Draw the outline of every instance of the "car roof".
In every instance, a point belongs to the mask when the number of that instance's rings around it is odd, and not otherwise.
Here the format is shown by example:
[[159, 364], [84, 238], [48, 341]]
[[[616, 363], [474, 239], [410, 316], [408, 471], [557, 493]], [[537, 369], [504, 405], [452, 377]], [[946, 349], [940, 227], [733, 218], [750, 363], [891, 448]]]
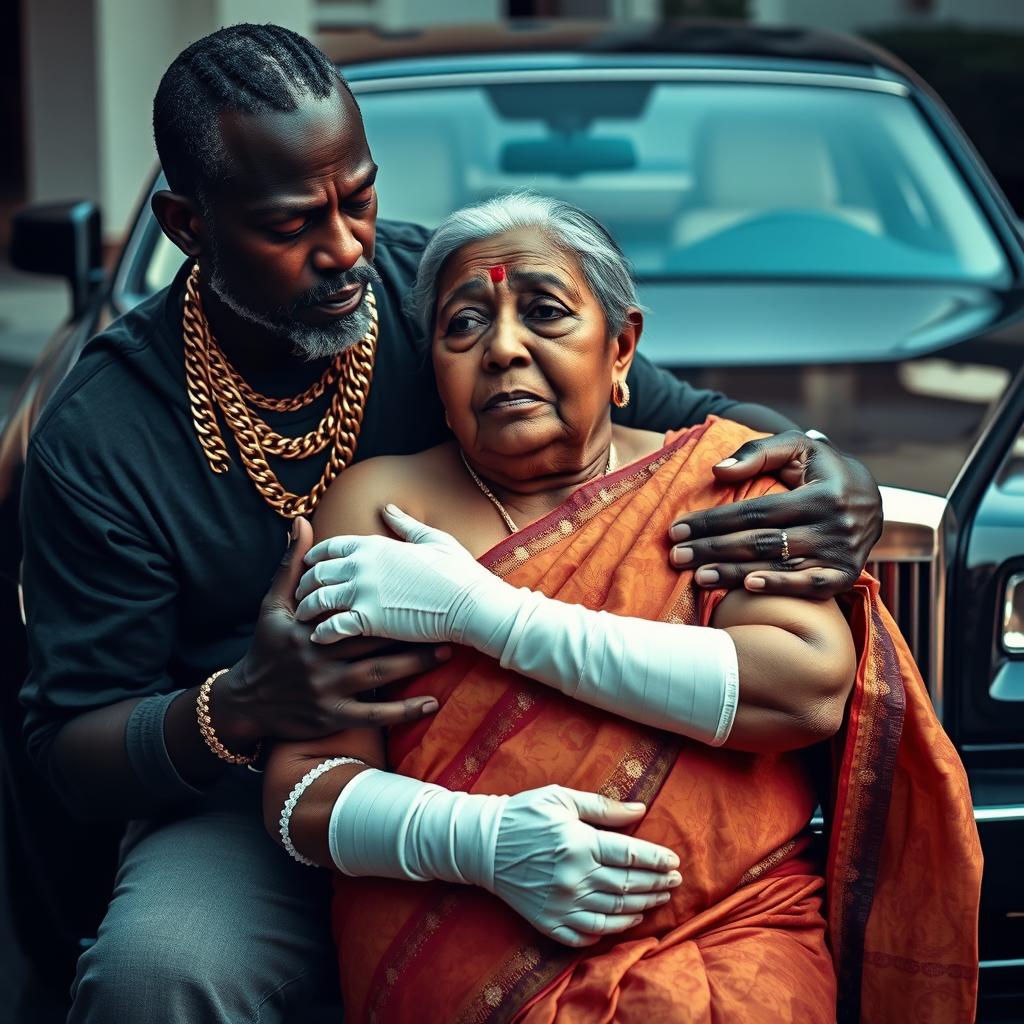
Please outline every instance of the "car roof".
[[529, 21], [486, 25], [438, 27], [397, 32], [381, 30], [326, 31], [317, 36], [317, 43], [353, 82], [384, 76], [553, 68], [652, 67], [724, 67], [797, 70], [868, 75], [905, 81], [914, 77], [910, 69], [881, 48], [853, 37], [820, 30], [755, 25], [724, 21], [673, 20], [651, 25], [619, 25], [598, 21]]

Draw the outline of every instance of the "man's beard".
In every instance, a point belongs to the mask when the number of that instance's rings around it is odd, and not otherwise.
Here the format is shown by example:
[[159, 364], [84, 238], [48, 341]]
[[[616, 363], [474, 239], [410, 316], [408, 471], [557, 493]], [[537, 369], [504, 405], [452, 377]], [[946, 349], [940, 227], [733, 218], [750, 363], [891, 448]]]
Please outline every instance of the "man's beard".
[[372, 322], [369, 299], [365, 290], [362, 300], [353, 312], [335, 321], [322, 324], [306, 323], [298, 317], [304, 310], [317, 305], [343, 288], [356, 284], [378, 284], [381, 278], [372, 264], [359, 265], [341, 273], [309, 290], [288, 305], [262, 310], [254, 310], [233, 293], [227, 282], [217, 246], [212, 246], [209, 257], [210, 287], [220, 300], [240, 318], [257, 325], [290, 343], [295, 354], [309, 361], [335, 356], [357, 344], [363, 339]]

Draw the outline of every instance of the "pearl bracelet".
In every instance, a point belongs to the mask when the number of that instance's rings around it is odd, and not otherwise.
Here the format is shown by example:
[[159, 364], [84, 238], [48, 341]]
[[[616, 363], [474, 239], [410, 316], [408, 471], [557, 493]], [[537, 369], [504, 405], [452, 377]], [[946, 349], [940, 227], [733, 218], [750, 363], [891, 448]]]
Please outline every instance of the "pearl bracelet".
[[306, 773], [291, 791], [283, 806], [279, 823], [279, 831], [283, 847], [292, 858], [302, 864], [309, 866], [318, 866], [315, 861], [302, 855], [296, 850], [290, 835], [290, 818], [299, 798], [310, 784], [331, 769], [346, 763], [358, 764], [365, 766], [365, 762], [352, 757], [336, 757], [325, 760]]

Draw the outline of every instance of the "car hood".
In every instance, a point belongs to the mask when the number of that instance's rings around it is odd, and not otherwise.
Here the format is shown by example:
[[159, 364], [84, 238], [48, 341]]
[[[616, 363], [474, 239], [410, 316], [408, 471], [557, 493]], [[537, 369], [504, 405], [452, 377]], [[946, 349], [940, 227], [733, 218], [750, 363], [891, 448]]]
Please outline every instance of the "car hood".
[[1007, 390], [1024, 361], [1024, 293], [1019, 289], [931, 283], [898, 283], [641, 281], [639, 292], [647, 313], [641, 349], [648, 358], [699, 385], [717, 389], [740, 401], [758, 402], [777, 409], [802, 425], [825, 431], [835, 443], [866, 463], [881, 483], [945, 495], [984, 428], [988, 414]]

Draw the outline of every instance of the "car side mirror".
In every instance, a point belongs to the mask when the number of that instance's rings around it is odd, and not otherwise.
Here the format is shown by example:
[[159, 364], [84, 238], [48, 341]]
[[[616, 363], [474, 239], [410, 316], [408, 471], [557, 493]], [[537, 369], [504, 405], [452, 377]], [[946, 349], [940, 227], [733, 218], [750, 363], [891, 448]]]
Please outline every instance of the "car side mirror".
[[79, 200], [59, 203], [31, 204], [16, 212], [12, 218], [9, 257], [11, 265], [23, 271], [61, 276], [69, 280], [72, 291], [73, 317], [78, 317], [85, 309], [94, 290], [103, 279], [101, 231], [101, 215], [98, 207], [90, 201]]

